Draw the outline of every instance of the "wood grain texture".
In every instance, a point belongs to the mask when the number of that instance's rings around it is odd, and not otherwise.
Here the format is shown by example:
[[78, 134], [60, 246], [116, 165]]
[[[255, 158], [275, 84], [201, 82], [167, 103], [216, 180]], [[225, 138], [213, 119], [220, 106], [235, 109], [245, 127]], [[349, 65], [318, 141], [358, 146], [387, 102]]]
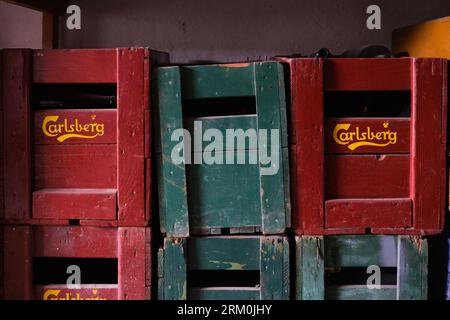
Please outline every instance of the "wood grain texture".
[[29, 217], [31, 209], [31, 180], [30, 176], [31, 162], [31, 136], [30, 132], [31, 124], [30, 108], [31, 98], [31, 50], [12, 49], [3, 51], [3, 91], [9, 93], [3, 95], [4, 124], [3, 129], [3, 138], [5, 142], [4, 149], [4, 192], [5, 218], [18, 219]]
[[36, 145], [34, 148], [34, 189], [53, 188], [117, 188], [117, 147], [113, 144], [99, 145], [90, 144], [88, 145]]
[[95, 49], [75, 50], [67, 49], [45, 50], [33, 50], [33, 82], [38, 83], [53, 83], [57, 84], [66, 83], [116, 83], [116, 76], [117, 68], [116, 61], [117, 49]]
[[325, 162], [326, 199], [359, 198], [409, 198], [410, 177], [409, 166], [410, 159], [409, 155], [326, 155]]
[[385, 59], [381, 58], [361, 59], [343, 59], [333, 58], [331, 59], [324, 59], [324, 84], [325, 90], [340, 91], [360, 91], [401, 90], [408, 90], [411, 88], [410, 75], [410, 59]]
[[144, 132], [144, 74], [143, 70], [144, 60], [144, 49], [132, 48], [134, 49], [118, 49], [117, 60], [117, 71], [118, 111], [117, 120], [119, 125], [118, 132], [118, 144], [117, 148], [118, 156], [118, 174], [117, 178], [118, 194], [118, 215], [119, 225], [124, 226], [132, 226], [145, 220], [144, 161]]
[[412, 226], [412, 201], [407, 197], [402, 199], [349, 199], [327, 200], [325, 204], [326, 211], [325, 216], [325, 228], [351, 228], [355, 226], [366, 228], [407, 228]]
[[43, 189], [33, 192], [33, 210], [32, 217], [35, 219], [61, 219], [112, 220], [116, 220], [116, 189], [73, 189], [67, 188], [65, 189]]

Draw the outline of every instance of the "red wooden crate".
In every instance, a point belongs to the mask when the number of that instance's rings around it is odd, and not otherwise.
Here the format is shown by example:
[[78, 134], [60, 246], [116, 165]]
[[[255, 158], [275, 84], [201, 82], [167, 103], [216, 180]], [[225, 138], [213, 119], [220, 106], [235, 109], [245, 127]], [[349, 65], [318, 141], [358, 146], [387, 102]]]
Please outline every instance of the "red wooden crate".
[[[324, 234], [434, 234], [442, 232], [446, 202], [446, 122], [447, 102], [445, 93], [447, 80], [447, 61], [443, 59], [420, 59], [412, 58], [390, 59], [337, 59], [279, 58], [285, 65], [290, 81], [290, 118], [291, 172], [293, 187], [293, 225], [297, 234], [319, 235]], [[371, 98], [366, 106], [361, 105], [362, 114], [352, 114], [351, 102], [357, 95]], [[410, 105], [409, 114], [389, 115], [399, 100]], [[375, 114], [384, 110], [388, 115], [367, 116], [365, 108], [376, 103]], [[382, 95], [399, 98], [394, 101], [376, 99]], [[348, 113], [342, 117], [342, 110]]]
[[[151, 262], [150, 251], [150, 228], [140, 227], [122, 227], [116, 228], [84, 226], [52, 226], [36, 225], [32, 226], [16, 225], [1, 227], [4, 249], [4, 277], [2, 278], [4, 285], [2, 292], [4, 299], [70, 300], [92, 299], [96, 300], [109, 299], [150, 299]], [[71, 273], [67, 273], [68, 265], [79, 265], [81, 273], [81, 285], [75, 289], [67, 286], [66, 282]]]
[[[166, 55], [142, 48], [121, 49], [81, 50], [34, 50], [12, 49], [3, 50], [3, 91], [9, 93], [2, 98], [4, 113], [4, 170], [4, 223], [26, 224], [53, 223], [69, 224], [69, 220], [78, 220], [79, 225], [126, 226], [144, 226], [148, 224], [150, 213], [151, 166], [149, 137], [150, 133], [150, 65], [165, 59]], [[81, 104], [78, 97], [72, 102], [62, 101], [60, 96], [69, 90], [79, 90], [87, 101], [87, 105]], [[109, 104], [96, 107], [99, 95], [96, 90], [107, 90], [111, 93]], [[44, 99], [59, 99], [56, 104]], [[109, 98], [107, 94], [102, 94], [101, 99]]]

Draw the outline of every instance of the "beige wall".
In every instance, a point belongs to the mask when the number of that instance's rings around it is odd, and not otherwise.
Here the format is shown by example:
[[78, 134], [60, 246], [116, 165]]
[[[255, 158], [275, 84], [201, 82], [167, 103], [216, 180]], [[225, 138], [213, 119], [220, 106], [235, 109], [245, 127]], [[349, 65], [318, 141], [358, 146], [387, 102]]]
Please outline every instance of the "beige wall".
[[[67, 30], [62, 23], [60, 46], [70, 48], [89, 47], [142, 46], [146, 45], [171, 52], [173, 62], [186, 62], [194, 60], [206, 60], [231, 61], [251, 59], [285, 53], [301, 53], [308, 54], [322, 47], [327, 47], [338, 53], [348, 48], [377, 43], [390, 46], [392, 29], [443, 16], [450, 15], [450, 0], [241, 0], [70, 0], [69, 4], [77, 4], [81, 7], [82, 17], [82, 30]], [[380, 5], [382, 12], [382, 29], [373, 31], [366, 29], [366, 8], [372, 4]]]
[[42, 48], [42, 13], [26, 8], [21, 7], [0, 1], [0, 48]]

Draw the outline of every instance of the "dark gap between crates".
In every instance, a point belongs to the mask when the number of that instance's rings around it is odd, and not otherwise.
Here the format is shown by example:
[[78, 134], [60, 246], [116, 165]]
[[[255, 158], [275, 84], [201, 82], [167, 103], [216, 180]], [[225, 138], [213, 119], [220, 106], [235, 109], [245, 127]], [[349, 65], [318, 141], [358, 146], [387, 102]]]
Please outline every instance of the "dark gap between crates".
[[57, 109], [61, 108], [68, 109], [76, 109], [80, 108], [99, 109], [103, 108], [108, 109], [117, 108], [117, 88], [116, 84], [34, 84], [32, 93], [33, 99], [32, 109]]
[[197, 287], [197, 288], [208, 287], [260, 287], [260, 270], [189, 270], [187, 278], [188, 279], [190, 288]]
[[33, 274], [34, 284], [44, 285], [51, 284], [66, 284], [68, 277], [70, 277], [72, 273], [67, 273], [67, 268], [72, 265], [79, 266], [81, 273], [81, 284], [118, 284], [118, 259], [114, 258], [66, 258], [44, 257], [33, 257]]
[[[368, 279], [373, 273], [367, 273], [367, 268], [363, 267], [342, 267], [337, 270], [327, 269], [325, 271], [325, 282], [326, 286], [333, 285], [366, 285]], [[380, 285], [397, 285], [397, 267], [380, 267], [380, 275], [381, 281]]]

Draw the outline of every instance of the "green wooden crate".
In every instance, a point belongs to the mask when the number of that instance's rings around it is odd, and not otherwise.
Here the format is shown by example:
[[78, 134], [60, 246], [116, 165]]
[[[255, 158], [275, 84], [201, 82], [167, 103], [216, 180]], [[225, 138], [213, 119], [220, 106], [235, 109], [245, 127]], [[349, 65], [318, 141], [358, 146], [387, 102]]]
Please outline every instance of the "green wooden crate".
[[[156, 145], [161, 231], [171, 237], [185, 237], [197, 234], [208, 234], [245, 233], [282, 234], [290, 223], [289, 174], [283, 70], [278, 62], [265, 62], [228, 65], [207, 65], [157, 68], [154, 72], [155, 114]], [[268, 130], [267, 141], [261, 140], [255, 145], [246, 140], [240, 145], [236, 139], [231, 146], [225, 140], [214, 150], [208, 150], [207, 146], [216, 139], [210, 137], [210, 141], [195, 142], [195, 134], [205, 133], [209, 129], [214, 129], [226, 138], [227, 130], [242, 130], [250, 135]], [[269, 164], [261, 164], [265, 150], [260, 146], [266, 146], [271, 155], [272, 140], [279, 153], [273, 158], [272, 175], [266, 174]], [[191, 152], [181, 152], [181, 136], [174, 136], [181, 127], [189, 131], [191, 138]], [[198, 155], [214, 155], [224, 163], [194, 163]], [[180, 163], [172, 158], [173, 153], [184, 156], [184, 161]], [[278, 135], [271, 139], [272, 129], [278, 130]], [[237, 164], [238, 159], [244, 159], [245, 164]], [[224, 164], [227, 160], [233, 160], [234, 164]], [[249, 158], [258, 160], [251, 164]], [[184, 143], [189, 141], [183, 134]]]
[[[362, 235], [358, 236], [296, 236], [296, 287], [295, 292], [297, 300], [414, 300], [427, 298], [427, 276], [428, 248], [426, 240], [416, 236], [389, 236]], [[373, 274], [373, 270], [366, 271], [372, 264], [380, 267], [382, 280], [380, 288], [369, 289], [367, 285], [367, 278]]]
[[197, 300], [220, 299], [257, 300], [263, 299], [276, 300], [287, 300], [289, 296], [289, 247], [287, 237], [281, 236], [212, 236], [208, 237], [174, 238], [164, 238], [164, 248], [158, 251], [158, 300]]

